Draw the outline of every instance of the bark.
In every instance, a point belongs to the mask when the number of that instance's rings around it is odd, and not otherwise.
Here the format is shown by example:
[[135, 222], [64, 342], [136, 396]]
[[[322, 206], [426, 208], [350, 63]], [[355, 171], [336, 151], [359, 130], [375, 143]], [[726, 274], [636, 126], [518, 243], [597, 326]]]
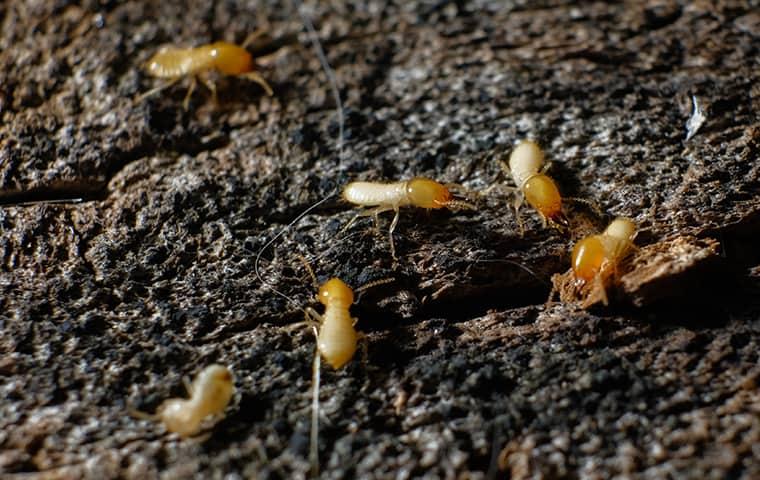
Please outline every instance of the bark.
[[[322, 369], [320, 451], [322, 478], [607, 478], [617, 474], [648, 478], [756, 478], [760, 476], [759, 353], [760, 342], [760, 121], [760, 6], [756, 1], [591, 3], [496, 1], [321, 2], [307, 8], [338, 80], [345, 109], [344, 151], [338, 149], [338, 118], [330, 87], [293, 4], [274, 2], [29, 1], [0, 4], [0, 473], [11, 478], [302, 478], [307, 476], [311, 372], [314, 340], [309, 330], [289, 330], [316, 293], [298, 255], [306, 256], [320, 281], [336, 276], [354, 287], [389, 277], [395, 281], [366, 291], [352, 310], [367, 338], [367, 356], [338, 371]], [[291, 227], [262, 252], [257, 278], [257, 253], [301, 212], [351, 180], [395, 180], [427, 175], [471, 193], [509, 182], [498, 166], [516, 141], [528, 136], [542, 143], [562, 194], [592, 203], [568, 202], [569, 233], [543, 227], [537, 213], [523, 207], [524, 236], [503, 190], [475, 196], [476, 210], [455, 212], [402, 210], [395, 236], [398, 263], [389, 254], [386, 213], [376, 234], [367, 218], [340, 233], [355, 211], [334, 195]], [[162, 44], [197, 45], [221, 39], [240, 43], [256, 28], [268, 32], [250, 48], [276, 94], [268, 98], [259, 85], [241, 78], [216, 77], [219, 105], [204, 88], [197, 89], [186, 112], [182, 106], [189, 78], [141, 102], [138, 95], [162, 83], [139, 68]], [[572, 245], [621, 214], [641, 225], [636, 250], [608, 285], [612, 304], [559, 301], [547, 304], [552, 276], [567, 271]], [[129, 408], [151, 412], [166, 398], [185, 395], [182, 380], [215, 361], [232, 367], [239, 394], [224, 418], [200, 438], [185, 440], [165, 433], [162, 425], [130, 417]], [[707, 118], [686, 141], [694, 98]]]

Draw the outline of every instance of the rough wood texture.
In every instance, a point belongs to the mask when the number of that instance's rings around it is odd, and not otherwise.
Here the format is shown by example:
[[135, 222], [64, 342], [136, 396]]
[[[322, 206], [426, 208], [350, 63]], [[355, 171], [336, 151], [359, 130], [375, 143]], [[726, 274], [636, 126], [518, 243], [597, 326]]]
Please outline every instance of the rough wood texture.
[[[760, 122], [760, 5], [755, 1], [597, 3], [486, 1], [323, 2], [309, 10], [337, 75], [346, 107], [345, 153], [336, 153], [337, 118], [329, 87], [293, 5], [272, 2], [29, 1], [0, 4], [0, 475], [10, 478], [223, 478], [303, 478], [307, 473], [312, 336], [285, 330], [315, 294], [296, 254], [308, 255], [320, 280], [337, 275], [353, 286], [391, 276], [397, 281], [364, 294], [354, 312], [368, 338], [368, 362], [355, 361], [340, 371], [323, 370], [321, 452], [323, 478], [540, 478], [600, 478], [637, 473], [641, 478], [760, 478], [760, 277]], [[592, 201], [609, 215], [628, 215], [642, 226], [637, 255], [616, 291], [617, 305], [585, 311], [572, 304], [545, 305], [551, 275], [567, 270], [572, 243], [608, 222], [582, 204], [569, 204], [570, 235], [544, 229], [534, 212], [522, 210], [527, 232], [521, 238], [509, 197], [496, 192], [479, 199], [479, 210], [460, 213], [403, 211], [395, 239], [400, 263], [394, 268], [385, 234], [376, 235], [367, 220], [338, 236], [354, 212], [335, 197], [304, 218], [263, 253], [261, 265], [265, 280], [295, 300], [289, 303], [261, 284], [254, 272], [255, 253], [300, 212], [350, 179], [401, 179], [423, 174], [476, 191], [504, 181], [497, 162], [516, 140], [530, 136], [542, 142], [563, 194]], [[201, 88], [186, 112], [181, 107], [188, 83], [178, 84], [138, 104], [132, 99], [160, 83], [142, 74], [139, 66], [164, 43], [195, 45], [219, 39], [240, 42], [257, 27], [269, 32], [253, 49], [276, 95], [267, 98], [257, 84], [239, 79], [219, 78], [220, 106]], [[182, 379], [214, 361], [233, 367], [240, 396], [206, 438], [186, 441], [164, 433], [160, 425], [129, 417], [128, 407], [151, 411], [165, 398], [183, 394]], [[694, 95], [708, 117], [692, 139], [684, 141]]]

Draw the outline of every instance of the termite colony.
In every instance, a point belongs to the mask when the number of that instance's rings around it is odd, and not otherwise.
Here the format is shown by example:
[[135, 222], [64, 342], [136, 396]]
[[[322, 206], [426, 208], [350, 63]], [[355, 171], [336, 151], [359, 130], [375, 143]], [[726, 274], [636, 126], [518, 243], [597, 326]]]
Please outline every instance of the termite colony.
[[[306, 320], [293, 326], [307, 326], [314, 332], [316, 343], [313, 365], [310, 462], [313, 474], [318, 472], [318, 437], [320, 358], [337, 371], [352, 360], [363, 335], [355, 329], [356, 319], [352, 318], [349, 309], [355, 301], [355, 292], [388, 280], [375, 282], [355, 290], [340, 278], [332, 278], [318, 287], [316, 299], [324, 306], [324, 312], [320, 314], [313, 307], [298, 305]], [[566, 274], [553, 276], [554, 287], [549, 300], [557, 290], [563, 302], [578, 302], [584, 308], [596, 303], [608, 303], [608, 289], [615, 284], [628, 254], [634, 250], [635, 225], [630, 219], [618, 218], [611, 223], [603, 233], [584, 238], [576, 244], [572, 252], [572, 267]], [[395, 212], [388, 229], [389, 254], [396, 266], [398, 259], [394, 236], [402, 207], [415, 207], [428, 210], [475, 210], [475, 204], [453, 195], [453, 188], [430, 178], [417, 177], [407, 180], [387, 182], [354, 181], [344, 185], [341, 198], [352, 205], [365, 208], [344, 225], [342, 231], [348, 230], [359, 217], [372, 216], [379, 231], [379, 214], [389, 211]], [[216, 101], [216, 87], [206, 74], [211, 71], [247, 78], [260, 84], [269, 96], [273, 93], [269, 85], [254, 69], [254, 61], [244, 47], [225, 42], [217, 42], [193, 48], [163, 48], [146, 63], [147, 74], [169, 81], [142, 95], [141, 99], [160, 91], [184, 77], [192, 77], [183, 105], [186, 109], [198, 79], [207, 86]], [[524, 201], [537, 212], [545, 227], [552, 227], [566, 234], [572, 225], [563, 209], [563, 198], [555, 180], [548, 175], [543, 151], [534, 140], [522, 140], [512, 150], [507, 161], [500, 164], [515, 185], [507, 187], [514, 195], [513, 207], [521, 235], [525, 231], [519, 210]], [[190, 399], [167, 399], [153, 415], [133, 411], [134, 416], [162, 421], [167, 431], [185, 437], [196, 435], [202, 430], [207, 418], [222, 415], [235, 391], [232, 374], [228, 368], [220, 365], [212, 365], [201, 371], [192, 384], [187, 386]], [[265, 282], [258, 269], [261, 254], [290, 227], [326, 198], [311, 207], [263, 246], [256, 256], [255, 273], [261, 284], [290, 301], [294, 301]], [[332, 80], [331, 71], [322, 54], [323, 66]], [[318, 281], [306, 263], [315, 285]], [[336, 100], [342, 113], [336, 87]]]

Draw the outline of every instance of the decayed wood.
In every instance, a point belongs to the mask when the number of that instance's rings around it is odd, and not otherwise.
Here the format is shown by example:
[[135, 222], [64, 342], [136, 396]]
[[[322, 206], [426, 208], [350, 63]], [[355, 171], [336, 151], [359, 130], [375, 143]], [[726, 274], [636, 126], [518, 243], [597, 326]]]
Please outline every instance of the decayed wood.
[[[760, 341], [757, 238], [760, 233], [758, 15], [752, 2], [645, 2], [641, 4], [485, 2], [319, 2], [308, 9], [338, 79], [345, 108], [344, 155], [337, 155], [338, 118], [325, 76], [292, 6], [275, 2], [12, 2], [0, 7], [0, 424], [0, 473], [24, 478], [211, 477], [231, 473], [262, 478], [306, 476], [312, 336], [286, 330], [314, 295], [297, 255], [308, 255], [320, 280], [336, 275], [353, 286], [392, 276], [396, 281], [365, 293], [353, 312], [368, 337], [368, 362], [355, 361], [339, 372], [323, 371], [320, 453], [325, 478], [560, 476], [758, 477], [760, 431], [757, 354]], [[298, 214], [350, 180], [401, 180], [420, 175], [459, 185], [478, 201], [472, 212], [402, 212], [395, 237], [399, 261], [394, 266], [385, 236], [367, 222], [338, 233], [355, 212], [335, 197], [302, 219], [261, 255], [264, 280], [293, 299], [288, 303], [255, 277], [254, 260], [261, 247]], [[178, 85], [140, 103], [134, 99], [157, 84], [139, 68], [162, 44], [197, 45], [221, 39], [238, 43], [259, 27], [269, 32], [252, 49], [275, 93], [271, 98], [244, 80], [219, 78], [219, 106], [203, 91], [195, 92], [188, 111], [181, 108], [187, 85]], [[612, 287], [616, 301], [608, 308], [561, 301], [546, 305], [552, 275], [567, 271], [572, 244], [618, 215], [632, 217], [641, 227], [636, 252]], [[568, 203], [569, 234], [543, 228], [536, 213], [523, 209], [526, 232], [521, 237], [508, 194], [476, 194], [505, 179], [498, 164], [517, 140], [530, 136], [542, 144], [562, 194], [591, 201], [604, 215], [582, 203]], [[165, 399], [182, 394], [182, 378], [214, 362], [232, 367], [240, 396], [206, 438], [194, 442], [164, 434], [161, 426], [132, 419], [128, 408], [152, 411]], [[696, 98], [705, 118], [695, 131], [692, 109]]]

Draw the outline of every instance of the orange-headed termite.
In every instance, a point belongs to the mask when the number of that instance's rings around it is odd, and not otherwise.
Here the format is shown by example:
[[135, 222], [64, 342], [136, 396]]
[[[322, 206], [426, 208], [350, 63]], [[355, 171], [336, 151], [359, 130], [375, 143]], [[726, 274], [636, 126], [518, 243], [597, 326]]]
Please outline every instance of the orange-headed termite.
[[544, 160], [544, 153], [536, 142], [529, 140], [523, 140], [515, 147], [510, 155], [508, 165], [502, 164], [503, 169], [510, 174], [519, 192], [515, 200], [514, 208], [522, 229], [522, 223], [519, 217], [519, 208], [524, 200], [539, 213], [545, 225], [547, 221], [555, 227], [563, 228], [568, 226], [568, 221], [562, 211], [562, 198], [554, 181], [543, 172], [549, 167]]
[[620, 263], [628, 254], [634, 246], [633, 241], [636, 234], [637, 228], [634, 222], [627, 218], [619, 217], [610, 223], [608, 227], [600, 234], [592, 235], [581, 240], [574, 246], [572, 253], [572, 267], [577, 283], [582, 286], [591, 285], [595, 288], [601, 288], [600, 292], [604, 305], [608, 303], [605, 286], [605, 282], [611, 275], [615, 274]]
[[342, 195], [345, 200], [356, 205], [367, 207], [375, 207], [357, 214], [342, 230], [348, 229], [358, 217], [373, 215], [378, 225], [378, 214], [392, 210], [396, 212], [389, 229], [389, 238], [392, 257], [396, 258], [393, 234], [399, 218], [399, 207], [412, 206], [427, 209], [475, 209], [473, 205], [463, 201], [455, 199], [449, 188], [433, 180], [425, 178], [414, 178], [410, 180], [391, 183], [367, 182], [362, 181], [352, 182], [346, 185]]
[[157, 410], [155, 415], [151, 415], [137, 411], [132, 411], [132, 414], [138, 417], [153, 420], [162, 420], [167, 430], [185, 437], [196, 435], [200, 430], [204, 419], [211, 415], [221, 414], [227, 406], [235, 391], [233, 375], [227, 367], [216, 364], [212, 364], [201, 371], [196, 377], [192, 384], [185, 384], [191, 398], [187, 399], [174, 398], [164, 401]]
[[317, 300], [325, 306], [324, 314], [320, 315], [310, 307], [305, 308], [308, 323], [312, 324], [317, 338], [317, 348], [314, 356], [312, 382], [313, 386], [310, 448], [309, 457], [313, 476], [318, 475], [319, 467], [318, 453], [319, 421], [320, 357], [324, 357], [328, 364], [337, 369], [345, 365], [353, 356], [356, 350], [358, 340], [362, 334], [353, 328], [357, 320], [351, 317], [349, 309], [354, 299], [353, 290], [339, 278], [332, 278], [323, 284], [318, 290]]
[[[313, 363], [313, 379], [310, 451], [309, 456], [313, 474], [318, 475], [318, 423], [320, 376], [320, 358], [324, 358], [327, 363], [334, 369], [339, 369], [348, 363], [353, 357], [356, 352], [358, 341], [365, 336], [354, 328], [358, 319], [351, 317], [349, 309], [354, 302], [354, 290], [341, 280], [337, 278], [332, 278], [318, 287], [317, 300], [324, 305], [325, 310], [321, 315], [309, 306], [304, 309], [306, 319], [304, 323], [295, 324], [291, 328], [306, 324], [312, 328], [317, 339], [317, 346]], [[355, 290], [357, 293], [372, 287], [392, 281], [392, 278], [371, 282]], [[317, 285], [316, 277], [306, 261], [301, 257], [315, 285]]]
[[322, 316], [317, 341], [317, 349], [331, 367], [338, 370], [351, 359], [356, 351], [357, 341], [360, 336], [354, 328], [356, 320], [350, 316], [349, 307], [354, 303], [354, 294], [352, 289], [338, 278], [331, 278], [320, 287], [317, 298], [326, 308]]
[[200, 79], [212, 93], [215, 102], [217, 97], [215, 84], [204, 75], [214, 70], [226, 75], [239, 76], [251, 80], [262, 86], [268, 95], [272, 95], [272, 89], [259, 73], [254, 70], [255, 66], [251, 55], [244, 46], [261, 33], [256, 31], [242, 46], [223, 41], [218, 41], [213, 43], [192, 48], [163, 47], [146, 62], [145, 69], [149, 75], [168, 80], [168, 83], [155, 88], [138, 97], [141, 100], [169, 86], [181, 78], [188, 76], [192, 77], [191, 83], [183, 103], [183, 107], [187, 110], [190, 97], [196, 85], [196, 77]]

